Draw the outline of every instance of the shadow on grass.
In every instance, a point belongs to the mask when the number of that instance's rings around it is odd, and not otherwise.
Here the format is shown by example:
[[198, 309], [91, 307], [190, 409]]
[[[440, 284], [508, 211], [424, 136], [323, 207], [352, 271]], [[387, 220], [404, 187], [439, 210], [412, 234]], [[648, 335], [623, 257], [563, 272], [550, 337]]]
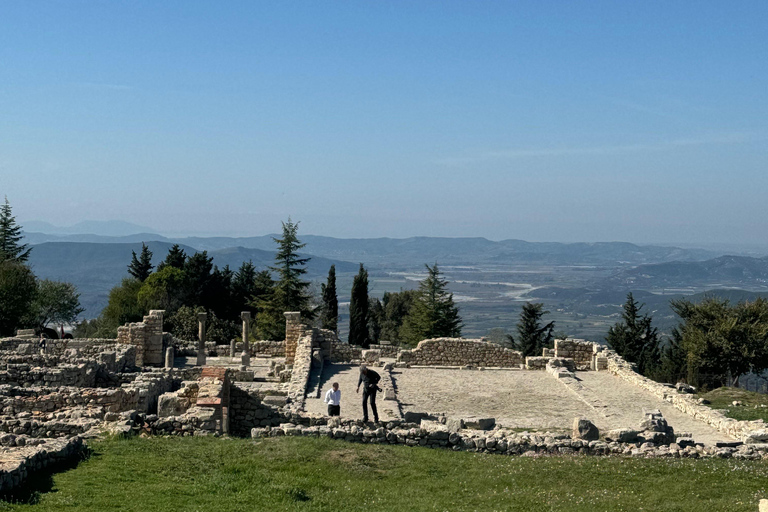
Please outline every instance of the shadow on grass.
[[57, 491], [54, 486], [53, 476], [58, 473], [62, 473], [74, 469], [82, 462], [92, 457], [98, 457], [100, 453], [95, 452], [85, 445], [82, 450], [68, 459], [58, 463], [49, 465], [30, 474], [26, 480], [18, 486], [4, 493], [0, 493], [0, 504], [5, 503], [37, 505], [44, 494]]

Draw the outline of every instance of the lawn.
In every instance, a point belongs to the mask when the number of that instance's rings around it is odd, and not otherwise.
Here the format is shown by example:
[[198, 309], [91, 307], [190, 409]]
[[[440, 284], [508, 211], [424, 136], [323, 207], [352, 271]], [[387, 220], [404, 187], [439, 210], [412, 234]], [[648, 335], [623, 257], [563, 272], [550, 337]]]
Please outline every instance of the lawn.
[[37, 511], [139, 511], [232, 512], [262, 510], [269, 511], [412, 511], [423, 510], [456, 511], [468, 510], [571, 511], [756, 511], [759, 498], [767, 496], [768, 463], [727, 460], [695, 460], [611, 458], [603, 457], [511, 457], [406, 447], [352, 444], [326, 439], [278, 438], [255, 441], [236, 439], [194, 438], [137, 438], [128, 440], [110, 440], [94, 443], [92, 456], [74, 468], [39, 480], [42, 491], [31, 493], [31, 504], [0, 502], [0, 510]]
[[[753, 420], [762, 419], [768, 423], [768, 395], [752, 392], [737, 388], [727, 387], [722, 387], [698, 396], [711, 401], [709, 407], [721, 410], [726, 416], [739, 420]], [[739, 401], [743, 404], [739, 406], [733, 406], [733, 401]]]

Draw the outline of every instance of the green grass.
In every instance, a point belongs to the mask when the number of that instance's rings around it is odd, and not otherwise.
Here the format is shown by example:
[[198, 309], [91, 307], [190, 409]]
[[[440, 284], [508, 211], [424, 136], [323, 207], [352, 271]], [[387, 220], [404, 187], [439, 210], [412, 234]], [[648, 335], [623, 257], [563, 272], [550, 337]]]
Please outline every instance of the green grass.
[[756, 511], [759, 498], [767, 496], [768, 463], [730, 460], [662, 460], [597, 457], [550, 457], [534, 459], [404, 447], [351, 444], [327, 439], [279, 438], [256, 441], [206, 438], [151, 438], [103, 441], [93, 445], [94, 454], [76, 468], [53, 475], [50, 491], [35, 496], [37, 504], [13, 504], [0, 501], [0, 510], [37, 511], [227, 511], [419, 511], [508, 510], [531, 511]]
[[[720, 410], [727, 416], [739, 420], [753, 420], [762, 419], [768, 423], [768, 395], [752, 392], [737, 388], [727, 387], [722, 387], [698, 396], [711, 401], [709, 407]], [[737, 400], [741, 401], [743, 405], [739, 406], [733, 406], [732, 402]], [[767, 407], [760, 407], [764, 405]]]

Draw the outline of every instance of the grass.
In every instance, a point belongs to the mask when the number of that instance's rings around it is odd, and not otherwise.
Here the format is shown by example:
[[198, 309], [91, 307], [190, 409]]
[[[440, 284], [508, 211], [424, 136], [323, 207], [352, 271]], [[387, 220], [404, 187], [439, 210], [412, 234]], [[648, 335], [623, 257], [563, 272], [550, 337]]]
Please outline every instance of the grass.
[[33, 495], [35, 504], [0, 502], [0, 510], [27, 511], [227, 511], [422, 511], [507, 510], [530, 511], [756, 511], [759, 498], [767, 496], [768, 463], [715, 459], [709, 460], [641, 459], [597, 457], [550, 457], [542, 458], [510, 457], [405, 447], [352, 444], [326, 439], [278, 438], [255, 441], [234, 439], [194, 438], [137, 438], [128, 440], [110, 440], [94, 443], [92, 456], [73, 469], [53, 475], [50, 492]]
[[[722, 387], [698, 396], [711, 401], [709, 407], [720, 410], [727, 416], [739, 420], [753, 420], [762, 419], [768, 423], [768, 395], [752, 392], [737, 388], [727, 387]], [[741, 401], [743, 405], [739, 406], [733, 406], [732, 401]]]

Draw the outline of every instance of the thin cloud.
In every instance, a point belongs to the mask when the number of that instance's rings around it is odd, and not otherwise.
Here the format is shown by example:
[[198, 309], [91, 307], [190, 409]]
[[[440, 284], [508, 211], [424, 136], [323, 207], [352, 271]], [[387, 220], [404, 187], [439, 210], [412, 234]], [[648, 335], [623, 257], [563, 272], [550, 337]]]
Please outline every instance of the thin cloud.
[[676, 139], [650, 144], [632, 144], [608, 146], [557, 148], [531, 148], [489, 151], [474, 156], [462, 157], [451, 157], [438, 160], [438, 163], [445, 165], [459, 165], [487, 161], [527, 158], [589, 155], [609, 155], [647, 151], [661, 151], [684, 147], [691, 147], [709, 145], [735, 144], [768, 140], [768, 135], [764, 134], [744, 133], [731, 133], [708, 136]]

